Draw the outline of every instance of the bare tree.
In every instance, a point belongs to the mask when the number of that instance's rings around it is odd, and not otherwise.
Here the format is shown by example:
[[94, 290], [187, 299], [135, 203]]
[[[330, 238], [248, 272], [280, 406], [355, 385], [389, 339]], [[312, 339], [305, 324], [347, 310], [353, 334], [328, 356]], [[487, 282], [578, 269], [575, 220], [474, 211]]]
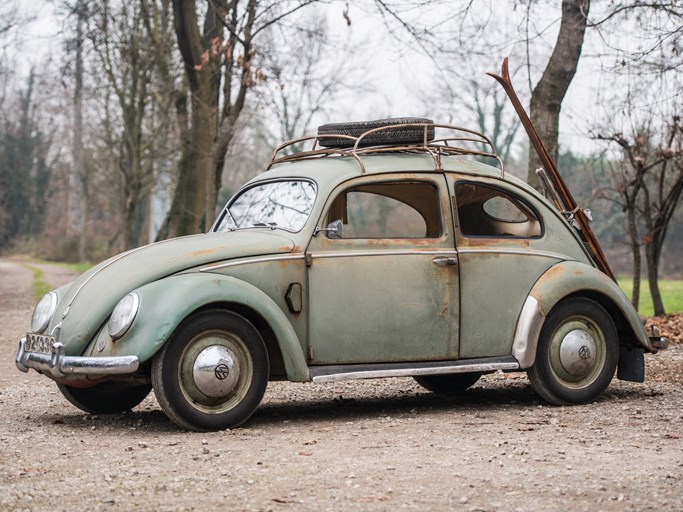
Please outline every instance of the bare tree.
[[683, 128], [680, 117], [674, 116], [659, 126], [651, 119], [637, 127], [631, 135], [616, 133], [609, 136], [597, 136], [602, 140], [616, 143], [623, 152], [624, 162], [617, 171], [614, 189], [628, 218], [628, 228], [634, 263], [634, 290], [633, 303], [637, 308], [641, 262], [641, 244], [645, 247], [645, 260], [650, 291], [653, 301], [655, 315], [666, 314], [659, 287], [659, 266], [663, 247], [673, 215], [683, 192]]
[[467, 105], [474, 112], [479, 130], [490, 138], [497, 152], [503, 161], [508, 161], [520, 123], [518, 118], [505, 115], [512, 109], [506, 95], [496, 83], [483, 85], [480, 80], [469, 80], [469, 88], [473, 101]]
[[[131, 5], [106, 0], [93, 9], [90, 18], [93, 28], [90, 35], [104, 78], [105, 102], [104, 136], [108, 146], [116, 153], [122, 185], [121, 209], [123, 213], [122, 240], [122, 250], [139, 246], [148, 203], [146, 199], [154, 178], [151, 163], [156, 156], [154, 146], [156, 140], [167, 133], [168, 113], [173, 104], [174, 96], [168, 92], [170, 82], [174, 81], [169, 75], [167, 40], [171, 37], [170, 28], [170, 10], [162, 4], [149, 0], [140, 0]], [[110, 90], [114, 99], [114, 108], [108, 103]]]
[[[582, 49], [590, 4], [590, 0], [563, 0], [561, 21], [559, 33], [553, 52], [540, 80], [532, 92], [530, 104], [530, 117], [540, 137], [544, 142], [552, 160], [557, 162], [559, 131], [559, 120], [562, 102], [576, 72]], [[529, 156], [527, 182], [536, 188], [540, 186], [535, 170], [541, 165], [538, 156], [531, 150]]]
[[302, 0], [287, 2], [264, 2], [256, 0], [209, 0], [204, 4], [202, 29], [195, 0], [173, 0], [173, 6], [176, 37], [183, 60], [190, 90], [191, 107], [187, 133], [179, 165], [176, 190], [166, 226], [159, 236], [176, 235], [197, 232], [212, 222], [215, 215], [217, 193], [220, 186], [226, 150], [235, 133], [235, 128], [250, 89], [265, 78], [255, 59], [257, 53], [256, 42], [261, 32], [316, 0]]
[[84, 50], [86, 23], [88, 15], [87, 3], [83, 0], [77, 0], [70, 10], [75, 20], [75, 36], [71, 43], [74, 59], [73, 122], [72, 144], [71, 153], [73, 171], [70, 175], [72, 185], [69, 197], [68, 206], [70, 213], [77, 218], [75, 229], [78, 234], [78, 261], [86, 261], [86, 246], [88, 234], [88, 221], [90, 190], [90, 169], [84, 164], [83, 115]]
[[[278, 124], [276, 132], [271, 138], [271, 146], [313, 131], [314, 120], [320, 121], [334, 114], [344, 95], [357, 96], [369, 93], [372, 89], [364, 83], [362, 71], [356, 64], [361, 45], [352, 45], [349, 40], [330, 40], [326, 18], [322, 11], [315, 11], [312, 15], [303, 17], [294, 26], [290, 24], [286, 27], [274, 26], [268, 31], [265, 43], [260, 51], [263, 69], [268, 79], [257, 91], [259, 103], [263, 104], [275, 117]], [[301, 150], [300, 146], [290, 146], [289, 151]]]

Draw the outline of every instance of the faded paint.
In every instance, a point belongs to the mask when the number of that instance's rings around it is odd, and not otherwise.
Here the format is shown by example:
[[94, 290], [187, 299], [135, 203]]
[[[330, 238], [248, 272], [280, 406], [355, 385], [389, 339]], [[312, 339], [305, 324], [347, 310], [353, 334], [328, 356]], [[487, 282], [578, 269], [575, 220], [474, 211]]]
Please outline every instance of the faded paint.
[[[65, 343], [67, 355], [80, 355], [89, 341], [88, 355], [139, 355], [144, 362], [152, 357], [186, 316], [203, 305], [219, 302], [235, 302], [257, 310], [276, 334], [290, 380], [309, 380], [305, 354], [313, 354], [310, 362], [323, 363], [449, 359], [510, 354], [514, 327], [529, 292], [546, 312], [568, 293], [589, 289], [611, 299], [624, 314], [636, 338], [646, 349], [650, 345], [635, 311], [612, 281], [593, 267], [575, 232], [545, 198], [511, 175], [502, 180], [498, 169], [480, 163], [451, 157], [442, 157], [443, 172], [435, 171], [432, 156], [411, 154], [363, 155], [366, 176], [353, 158], [330, 157], [323, 160], [301, 160], [278, 165], [249, 182], [297, 177], [315, 181], [319, 194], [305, 227], [298, 233], [257, 229], [185, 237], [137, 249], [111, 259], [88, 271], [69, 287], [58, 289], [58, 306], [49, 329], [56, 327], [67, 304], [74, 302], [62, 325], [60, 340]], [[355, 184], [407, 179], [431, 181], [439, 190], [443, 235], [429, 239], [352, 239], [332, 240], [322, 235], [312, 237], [315, 226], [327, 226], [326, 212], [336, 193]], [[499, 238], [463, 237], [455, 229], [451, 201], [456, 179], [477, 180], [519, 195], [541, 215], [545, 234], [539, 238]], [[105, 325], [114, 306], [127, 292], [138, 289], [142, 306], [129, 332], [113, 345]], [[303, 312], [294, 315], [286, 305], [285, 295], [290, 282], [302, 283]], [[285, 253], [306, 255], [311, 265], [308, 269], [304, 258], [275, 261], [248, 261], [257, 256]], [[446, 253], [458, 257], [459, 265], [437, 267], [431, 260]], [[241, 265], [199, 273], [205, 266], [242, 261]], [[479, 250], [520, 251], [516, 253], [475, 253]], [[99, 339], [106, 345], [102, 352], [94, 349]], [[393, 250], [404, 254], [379, 254]], [[575, 261], [557, 262], [558, 258]]]
[[[193, 273], [173, 276], [161, 281], [154, 282], [137, 289], [140, 299], [140, 309], [137, 316], [145, 321], [135, 321], [128, 332], [119, 340], [113, 343], [109, 342], [103, 351], [92, 353], [104, 356], [111, 355], [137, 355], [143, 363], [151, 358], [166, 341], [180, 323], [190, 314], [203, 306], [219, 303], [236, 303], [255, 310], [264, 318], [275, 334], [282, 351], [288, 379], [295, 381], [305, 381], [310, 380], [301, 343], [290, 322], [283, 313], [282, 309], [262, 291], [250, 284], [232, 277], [213, 274], [203, 274]], [[108, 336], [102, 330], [97, 336]]]
[[271, 254], [284, 247], [283, 252], [290, 252], [295, 244], [283, 245], [286, 237], [267, 231], [238, 231], [234, 232], [189, 236], [150, 245], [130, 252], [110, 266], [101, 266], [79, 278], [64, 295], [58, 306], [53, 323], [60, 319], [67, 304], [75, 297], [67, 315], [62, 321], [60, 340], [65, 346], [66, 355], [81, 355], [85, 347], [108, 318], [118, 301], [131, 291], [148, 283], [158, 280], [196, 265], [202, 265], [232, 258]]
[[[600, 270], [580, 262], [566, 261], [556, 265], [545, 273], [534, 286], [530, 293], [538, 302], [538, 308], [545, 317], [555, 305], [568, 295], [586, 293], [596, 293], [612, 302], [623, 314], [626, 319], [627, 323], [624, 327], [631, 331], [635, 340], [648, 351], [653, 350], [643, 324], [634, 308], [624, 293], [614, 281]], [[616, 324], [618, 319], [614, 318]]]

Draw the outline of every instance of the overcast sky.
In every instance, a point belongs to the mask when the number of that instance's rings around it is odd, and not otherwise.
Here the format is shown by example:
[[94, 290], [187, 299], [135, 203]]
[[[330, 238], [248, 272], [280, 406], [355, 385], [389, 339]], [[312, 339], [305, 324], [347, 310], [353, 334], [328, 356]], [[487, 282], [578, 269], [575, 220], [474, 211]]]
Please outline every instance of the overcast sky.
[[[523, 98], [530, 97], [529, 78], [534, 86], [550, 55], [559, 29], [560, 2], [540, 2], [534, 13], [530, 32], [538, 35], [530, 42], [531, 77], [527, 72], [526, 64], [527, 56], [523, 20], [526, 13], [523, 8], [511, 8], [512, 3], [480, 0], [477, 15], [488, 20], [486, 32], [479, 35], [480, 40], [472, 42], [484, 53], [473, 58], [448, 55], [425, 55], [407, 33], [394, 24], [391, 34], [371, 3], [349, 2], [348, 16], [352, 23], [349, 27], [343, 14], [347, 4], [338, 2], [318, 7], [326, 12], [331, 38], [341, 44], [347, 38], [355, 44], [363, 43], [364, 50], [353, 64], [359, 71], [354, 80], [362, 81], [373, 89], [373, 93], [341, 95], [334, 110], [335, 121], [368, 119], [389, 116], [428, 116], [439, 122], [451, 121], [459, 125], [458, 101], [467, 102], [467, 96], [457, 97], [450, 108], [442, 95], [446, 83], [458, 87], [455, 75], [478, 77], [484, 84], [491, 81], [484, 71], [498, 71], [504, 56], [510, 55], [512, 70], [517, 70], [512, 79]], [[588, 136], [589, 130], [606, 118], [618, 117], [612, 98], [616, 89], [627, 89], [629, 85], [626, 78], [617, 79], [603, 70], [603, 65], [612, 65], [614, 58], [601, 56], [606, 42], [605, 35], [589, 29], [578, 71], [563, 104], [560, 131], [560, 144], [577, 152], [586, 152], [594, 149]], [[58, 62], [62, 49], [61, 25], [63, 17], [52, 3], [30, 1], [18, 3], [26, 14], [36, 14], [36, 20], [17, 34], [22, 49], [16, 70], [18, 76], [25, 75], [30, 67], [40, 64], [50, 55]], [[608, 45], [625, 50], [638, 46], [636, 21], [627, 21], [617, 34], [608, 34]], [[425, 10], [406, 12], [406, 18], [425, 25], [430, 20], [448, 19], [442, 7], [436, 12]], [[437, 28], [444, 34], [444, 47], [452, 43], [460, 28], [456, 20], [449, 20]], [[645, 99], [641, 108], [651, 108]], [[330, 59], [336, 58], [335, 51], [330, 51]]]

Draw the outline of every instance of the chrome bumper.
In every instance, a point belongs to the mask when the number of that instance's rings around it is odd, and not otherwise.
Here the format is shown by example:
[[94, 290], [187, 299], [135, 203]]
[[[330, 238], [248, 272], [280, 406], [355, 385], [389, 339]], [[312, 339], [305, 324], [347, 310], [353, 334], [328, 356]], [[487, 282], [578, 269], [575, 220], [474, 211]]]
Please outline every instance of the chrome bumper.
[[655, 351], [655, 352], [659, 350], [666, 350], [668, 347], [669, 342], [668, 338], [660, 336], [658, 337], [649, 337], [651, 345]]
[[650, 329], [649, 336], [650, 343], [655, 353], [659, 350], [667, 350], [669, 341], [668, 338], [661, 336], [658, 327], [655, 325], [651, 325]]
[[107, 357], [80, 357], [66, 356], [63, 343], [58, 342], [53, 344], [50, 354], [25, 351], [26, 337], [20, 340], [15, 362], [18, 369], [25, 373], [32, 368], [55, 379], [60, 379], [72, 375], [87, 375], [98, 376], [117, 375], [134, 373], [139, 367], [139, 359], [135, 356]]

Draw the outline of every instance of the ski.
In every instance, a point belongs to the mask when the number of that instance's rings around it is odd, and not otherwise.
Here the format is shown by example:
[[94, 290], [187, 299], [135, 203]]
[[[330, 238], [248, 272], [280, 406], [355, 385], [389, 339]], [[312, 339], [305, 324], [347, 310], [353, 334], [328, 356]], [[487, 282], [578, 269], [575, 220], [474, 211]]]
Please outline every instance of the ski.
[[561, 202], [563, 209], [562, 213], [570, 216], [568, 220], [574, 220], [578, 226], [579, 236], [587, 247], [600, 270], [616, 281], [615, 277], [597, 239], [594, 234], [589, 224], [589, 220], [584, 212], [577, 204], [540, 138], [514, 89], [510, 78], [508, 66], [508, 58], [506, 57], [503, 62], [501, 74], [486, 73], [499, 82], [507, 94], [521, 122], [525, 129], [542, 165], [547, 172], [548, 177]]

